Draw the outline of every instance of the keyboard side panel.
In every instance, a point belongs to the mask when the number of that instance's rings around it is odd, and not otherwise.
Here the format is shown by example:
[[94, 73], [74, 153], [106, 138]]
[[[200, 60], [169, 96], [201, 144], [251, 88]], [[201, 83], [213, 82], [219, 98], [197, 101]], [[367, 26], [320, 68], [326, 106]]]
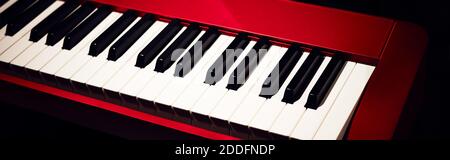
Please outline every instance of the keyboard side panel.
[[419, 26], [409, 23], [400, 21], [396, 23], [384, 49], [380, 60], [370, 80], [362, 97], [358, 108], [353, 119], [348, 135], [348, 139], [392, 139], [412, 86], [414, 81], [424, 53], [427, 45], [427, 33]]

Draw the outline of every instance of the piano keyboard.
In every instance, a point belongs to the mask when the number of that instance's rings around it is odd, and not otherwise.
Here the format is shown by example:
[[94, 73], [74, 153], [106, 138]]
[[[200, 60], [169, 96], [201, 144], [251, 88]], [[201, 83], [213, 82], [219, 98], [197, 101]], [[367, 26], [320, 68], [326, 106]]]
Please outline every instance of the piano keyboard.
[[0, 7], [0, 59], [3, 69], [32, 80], [125, 106], [148, 113], [230, 135], [246, 139], [288, 138], [305, 140], [314, 139], [341, 139], [344, 133], [362, 93], [375, 67], [371, 65], [351, 61], [341, 53], [328, 54], [318, 48], [308, 49], [300, 44], [280, 45], [267, 37], [250, 35], [246, 33], [230, 34], [212, 26], [186, 22], [177, 19], [163, 20], [149, 14], [142, 15], [134, 11], [116, 12], [111, 6], [97, 5], [87, 2], [81, 4], [75, 1], [36, 0], [24, 1], [9, 0]]

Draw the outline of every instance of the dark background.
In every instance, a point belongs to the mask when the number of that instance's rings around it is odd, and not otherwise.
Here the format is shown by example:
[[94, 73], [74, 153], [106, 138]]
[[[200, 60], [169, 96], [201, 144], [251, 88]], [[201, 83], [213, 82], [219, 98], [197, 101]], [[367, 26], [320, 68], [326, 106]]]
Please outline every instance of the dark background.
[[[444, 0], [331, 0], [299, 0], [299, 1], [332, 7], [391, 18], [413, 22], [421, 25], [428, 31], [429, 37], [429, 46], [424, 58], [409, 99], [407, 104], [408, 108], [403, 115], [414, 115], [413, 118], [405, 116], [408, 121], [402, 126], [407, 132], [397, 135], [395, 139], [448, 139], [450, 134], [450, 96], [446, 93], [450, 88], [448, 75], [450, 75], [450, 27], [449, 23], [450, 19], [450, 5]], [[101, 140], [120, 139], [120, 137], [96, 130], [85, 127], [44, 114], [24, 109], [18, 108], [10, 104], [0, 104], [0, 138], [35, 138], [56, 139], [67, 138], [76, 140], [81, 139], [92, 139]], [[177, 137], [187, 136], [188, 139], [195, 138], [181, 133], [177, 133], [172, 130], [161, 127], [154, 126], [155, 133], [159, 133]]]

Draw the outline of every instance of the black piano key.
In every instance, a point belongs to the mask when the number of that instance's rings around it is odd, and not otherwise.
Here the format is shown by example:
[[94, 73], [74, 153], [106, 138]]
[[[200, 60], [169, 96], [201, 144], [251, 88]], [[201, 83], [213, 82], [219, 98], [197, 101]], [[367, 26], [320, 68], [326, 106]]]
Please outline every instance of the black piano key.
[[[240, 62], [237, 67], [230, 76], [228, 83], [229, 84], [225, 87], [228, 89], [234, 90], [238, 90], [246, 81], [251, 75], [253, 71], [264, 57], [271, 45], [271, 43], [268, 39], [264, 38], [261, 38], [255, 45], [252, 49], [246, 56], [243, 61]], [[266, 51], [261, 51], [264, 50]]]
[[[232, 65], [240, 55], [247, 45], [249, 44], [250, 40], [245, 33], [241, 33], [236, 36], [236, 37], [227, 48], [208, 70], [207, 73], [204, 83], [212, 85], [221, 80], [226, 73]], [[228, 53], [227, 50], [234, 50], [234, 52], [232, 53]]]
[[317, 71], [324, 59], [324, 56], [316, 52], [318, 51], [313, 51], [308, 57], [302, 65], [291, 81], [288, 85], [284, 93], [284, 95], [282, 101], [287, 103], [291, 103], [291, 104], [298, 100], [303, 94], [305, 90]]
[[156, 57], [164, 48], [176, 35], [182, 28], [183, 27], [180, 22], [179, 20], [173, 20], [142, 50], [138, 55], [137, 61], [135, 66], [138, 67], [142, 68], [146, 67], [149, 63], [153, 61]]
[[65, 3], [47, 17], [37, 25], [36, 26], [32, 28], [30, 35], [30, 41], [35, 42], [39, 41], [42, 37], [44, 37], [53, 26], [60, 22], [71, 13], [79, 6], [79, 2], [75, 0], [70, 0], [72, 1], [65, 1]]
[[66, 36], [65, 37], [63, 45], [63, 49], [65, 49], [69, 50], [73, 48], [75, 46], [88, 34], [99, 24], [112, 12], [112, 7], [108, 6], [103, 6], [98, 9], [80, 24], [72, 31]]
[[198, 24], [194, 23], [190, 24], [186, 30], [166, 49], [158, 58], [156, 62], [155, 71], [160, 72], [165, 72], [174, 62], [181, 56], [181, 52], [174, 52], [175, 50], [180, 49], [186, 49], [193, 41], [198, 35], [201, 31], [201, 29]]
[[4, 27], [7, 23], [14, 19], [19, 15], [23, 13], [23, 12], [34, 4], [38, 0], [22, 0], [16, 2], [5, 10], [0, 14], [0, 29]]
[[11, 36], [15, 35], [18, 31], [19, 31], [26, 25], [35, 18], [42, 12], [50, 6], [55, 0], [39, 0], [39, 1], [29, 8], [24, 12], [8, 23], [6, 31], [6, 35]]
[[133, 23], [133, 22], [137, 17], [138, 16], [136, 12], [129, 10], [131, 11], [127, 11], [107, 29], [98, 37], [92, 42], [90, 46], [89, 55], [93, 56], [97, 56], [98, 55], [102, 52], [120, 35], [129, 25]]
[[322, 105], [324, 101], [329, 93], [337, 78], [346, 62], [345, 60], [339, 57], [333, 57], [332, 59], [327, 66], [315, 85], [314, 86], [308, 96], [307, 102], [305, 105], [306, 108], [316, 109], [321, 105]]
[[[195, 66], [196, 63], [202, 58], [205, 53], [214, 43], [218, 38], [220, 36], [220, 32], [215, 28], [209, 28], [196, 43], [196, 44], [189, 49], [188, 53], [187, 53], [178, 61], [176, 66], [174, 75], [179, 77], [183, 77], [189, 73]], [[203, 45], [202, 46], [200, 51], [194, 47], [199, 44]], [[184, 63], [189, 63], [187, 64]]]
[[[298, 46], [300, 45], [292, 45], [286, 52], [283, 56], [278, 63], [276, 68], [274, 68], [270, 74], [266, 79], [263, 84], [263, 88], [260, 93], [260, 96], [266, 98], [270, 98], [277, 93], [295, 66], [298, 62], [303, 53], [303, 50]], [[274, 83], [271, 82], [274, 81]]]
[[94, 11], [95, 7], [93, 4], [88, 2], [84, 4], [73, 13], [65, 19], [50, 29], [50, 30], [47, 36], [46, 44], [52, 46], [54, 45], [70, 32], [81, 22], [93, 11]]
[[141, 36], [148, 30], [155, 21], [155, 19], [153, 15], [147, 14], [144, 16], [129, 30], [117, 41], [110, 48], [109, 53], [107, 59], [110, 60], [115, 61], [121, 57]]

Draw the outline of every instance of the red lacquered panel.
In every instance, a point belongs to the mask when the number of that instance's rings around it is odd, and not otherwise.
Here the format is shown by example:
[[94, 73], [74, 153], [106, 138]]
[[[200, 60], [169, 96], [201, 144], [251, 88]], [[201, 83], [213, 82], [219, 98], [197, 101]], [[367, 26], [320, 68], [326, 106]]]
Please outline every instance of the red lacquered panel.
[[391, 139], [393, 135], [401, 114], [405, 105], [417, 71], [427, 44], [427, 37], [426, 32], [416, 25], [404, 22], [397, 22], [383, 52], [378, 64], [368, 84], [352, 123], [349, 133], [349, 139]]
[[94, 0], [97, 2], [112, 5], [124, 9], [133, 9], [172, 18], [179, 18], [185, 20], [226, 28], [237, 31], [242, 31], [276, 38], [284, 41], [293, 42], [345, 52], [363, 58], [375, 60], [379, 58], [380, 54], [393, 25], [393, 20], [349, 12], [285, 0], [225, 0], [221, 1], [217, 0]]

